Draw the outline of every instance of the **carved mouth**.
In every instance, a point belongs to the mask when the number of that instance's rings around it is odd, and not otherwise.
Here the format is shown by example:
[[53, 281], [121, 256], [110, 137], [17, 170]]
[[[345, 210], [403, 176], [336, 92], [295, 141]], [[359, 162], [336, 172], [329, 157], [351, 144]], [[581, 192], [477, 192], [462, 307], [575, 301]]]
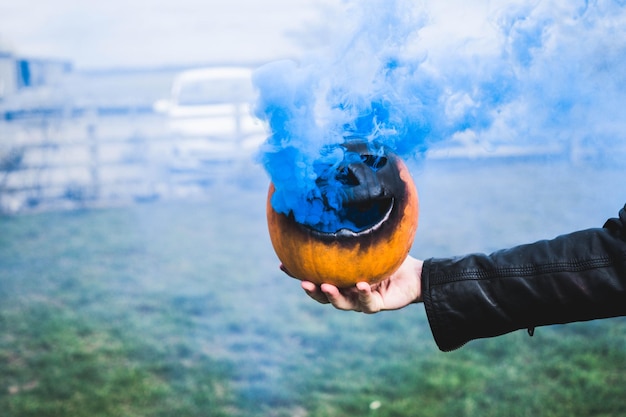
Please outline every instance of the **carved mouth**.
[[385, 222], [389, 220], [395, 204], [395, 198], [389, 197], [355, 203], [345, 204], [339, 215], [344, 225], [341, 229], [333, 232], [322, 231], [309, 226], [306, 227], [315, 234], [321, 237], [357, 237], [378, 230]]

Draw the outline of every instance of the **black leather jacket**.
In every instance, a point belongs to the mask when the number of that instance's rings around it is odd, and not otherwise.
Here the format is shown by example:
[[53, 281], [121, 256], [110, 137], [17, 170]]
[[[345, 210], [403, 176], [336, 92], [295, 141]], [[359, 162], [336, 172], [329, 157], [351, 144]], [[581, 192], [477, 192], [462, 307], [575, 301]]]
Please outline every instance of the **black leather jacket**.
[[520, 329], [528, 329], [531, 334], [536, 326], [582, 321], [626, 315], [626, 205], [619, 213], [619, 218], [609, 219], [602, 228], [585, 230], [534, 243], [496, 252], [490, 255], [476, 254], [450, 259], [431, 259], [424, 262], [422, 277], [423, 299], [429, 322], [437, 345], [444, 351], [456, 349], [473, 339], [496, 336]]

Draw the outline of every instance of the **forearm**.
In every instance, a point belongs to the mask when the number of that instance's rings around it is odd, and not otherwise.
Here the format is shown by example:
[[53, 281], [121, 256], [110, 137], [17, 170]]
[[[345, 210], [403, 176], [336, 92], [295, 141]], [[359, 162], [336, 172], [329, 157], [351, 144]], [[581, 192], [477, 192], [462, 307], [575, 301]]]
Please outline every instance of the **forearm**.
[[620, 219], [613, 219], [613, 224], [600, 229], [591, 229], [486, 255], [471, 255], [459, 258], [426, 260], [422, 273], [422, 295], [433, 334], [438, 345], [443, 350], [452, 350], [473, 339], [496, 336], [520, 329], [545, 325], [626, 315], [626, 214], [622, 223]]

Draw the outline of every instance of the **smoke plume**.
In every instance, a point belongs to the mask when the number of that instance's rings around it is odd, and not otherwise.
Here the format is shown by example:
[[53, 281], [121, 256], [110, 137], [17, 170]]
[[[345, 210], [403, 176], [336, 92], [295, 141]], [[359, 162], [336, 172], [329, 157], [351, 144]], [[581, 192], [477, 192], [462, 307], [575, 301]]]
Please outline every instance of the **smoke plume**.
[[298, 222], [327, 230], [339, 228], [337, 215], [342, 203], [341, 185], [334, 177], [335, 169], [346, 155], [341, 145], [348, 138], [356, 137], [367, 142], [375, 155], [385, 147], [405, 158], [419, 157], [436, 141], [478, 141], [482, 143], [546, 144], [568, 146], [574, 142], [623, 143], [625, 121], [621, 114], [626, 100], [626, 23], [625, 2], [621, 0], [508, 2], [492, 7], [486, 2], [466, 3], [454, 1], [446, 2], [447, 9], [439, 2], [369, 0], [343, 2], [337, 15], [328, 19], [329, 45], [306, 54], [297, 61], [272, 62], [258, 69], [252, 78], [260, 94], [255, 109], [257, 116], [268, 123], [269, 135], [260, 152], [260, 158], [276, 188], [271, 205], [279, 212], [292, 213]]

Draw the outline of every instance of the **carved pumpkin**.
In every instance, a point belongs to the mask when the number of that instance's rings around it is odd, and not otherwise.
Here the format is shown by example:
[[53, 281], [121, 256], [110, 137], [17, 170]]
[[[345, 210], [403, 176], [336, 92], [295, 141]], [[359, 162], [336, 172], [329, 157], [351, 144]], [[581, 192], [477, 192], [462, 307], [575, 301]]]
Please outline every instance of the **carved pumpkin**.
[[287, 270], [294, 278], [310, 281], [318, 284], [329, 283], [341, 288], [352, 286], [359, 282], [364, 281], [374, 284], [386, 278], [398, 268], [407, 256], [413, 242], [418, 220], [419, 206], [416, 188], [405, 164], [397, 155], [387, 151], [383, 156], [370, 155], [364, 143], [350, 143], [345, 146], [350, 151], [359, 153], [362, 161], [347, 163], [340, 168], [349, 200], [344, 202], [344, 215], [351, 217], [354, 224], [359, 225], [358, 231], [345, 228], [332, 232], [321, 231], [295, 221], [293, 214], [287, 215], [275, 211], [271, 205], [271, 198], [275, 190], [274, 183], [270, 184], [267, 202], [267, 218], [270, 236], [276, 254]]

